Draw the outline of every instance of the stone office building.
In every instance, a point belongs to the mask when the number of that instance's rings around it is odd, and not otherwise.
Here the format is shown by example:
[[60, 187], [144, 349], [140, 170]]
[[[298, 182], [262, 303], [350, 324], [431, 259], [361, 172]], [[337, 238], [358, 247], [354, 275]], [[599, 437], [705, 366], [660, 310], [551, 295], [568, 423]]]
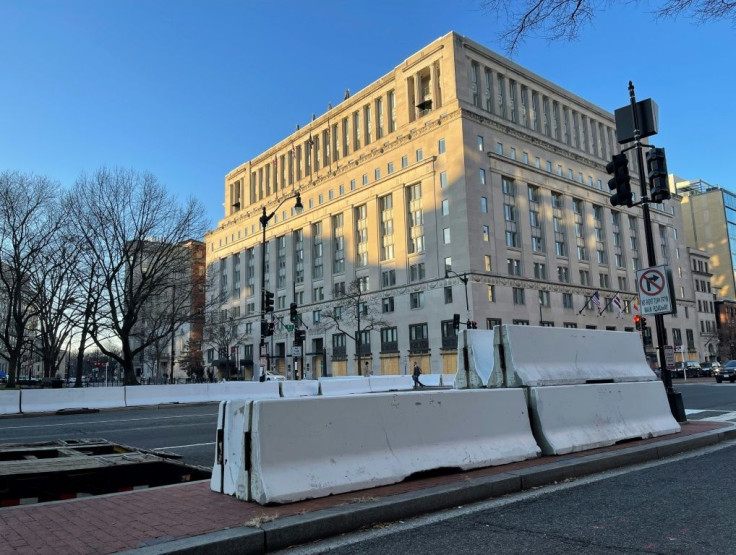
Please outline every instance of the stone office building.
[[[500, 323], [623, 330], [633, 330], [632, 303], [636, 293], [635, 270], [648, 266], [641, 208], [611, 208], [605, 166], [619, 149], [613, 115], [453, 31], [434, 41], [365, 88], [352, 95], [277, 144], [228, 173], [225, 179], [225, 216], [206, 237], [208, 268], [216, 277], [216, 292], [240, 328], [246, 364], [258, 358], [262, 230], [258, 221], [264, 207], [270, 214], [283, 199], [300, 192], [305, 211], [296, 214], [289, 198], [279, 207], [266, 229], [266, 289], [276, 294], [276, 315], [288, 323], [289, 303], [295, 301], [308, 328], [304, 350], [313, 375], [351, 375], [371, 371], [376, 374], [410, 373], [415, 359], [426, 373], [454, 373], [456, 362], [454, 313], [486, 329]], [[680, 311], [665, 322], [684, 337], [696, 327], [688, 254], [680, 243], [682, 224], [678, 199], [651, 207], [657, 263], [681, 267], [674, 280]], [[335, 296], [356, 280], [368, 297], [375, 300], [384, 323], [379, 330], [363, 334], [361, 368], [356, 368], [355, 343], [321, 317], [342, 302]], [[281, 372], [289, 363], [293, 334], [280, 325], [267, 344]], [[610, 301], [618, 291], [623, 302], [622, 317]], [[597, 290], [601, 300], [599, 309], [589, 300]]]

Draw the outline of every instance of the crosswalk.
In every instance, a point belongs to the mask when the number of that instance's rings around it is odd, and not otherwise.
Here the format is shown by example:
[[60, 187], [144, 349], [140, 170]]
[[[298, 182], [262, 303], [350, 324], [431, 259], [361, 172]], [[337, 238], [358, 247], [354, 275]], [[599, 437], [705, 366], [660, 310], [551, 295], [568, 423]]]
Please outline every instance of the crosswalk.
[[697, 420], [719, 422], [736, 422], [736, 411], [703, 410], [687, 409], [685, 411], [688, 420]]

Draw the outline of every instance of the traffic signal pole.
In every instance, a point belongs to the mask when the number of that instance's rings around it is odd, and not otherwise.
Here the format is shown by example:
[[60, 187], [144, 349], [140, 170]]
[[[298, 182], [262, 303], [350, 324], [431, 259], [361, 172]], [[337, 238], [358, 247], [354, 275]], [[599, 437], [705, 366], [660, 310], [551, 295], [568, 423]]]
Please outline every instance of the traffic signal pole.
[[[644, 162], [638, 118], [634, 86], [632, 81], [629, 81], [629, 91], [634, 127], [634, 135], [637, 157], [640, 185], [641, 201], [644, 223], [648, 263], [650, 267], [656, 266], [656, 255], [652, 233], [646, 176], [644, 170]], [[673, 389], [671, 374], [667, 368], [664, 350], [666, 339], [663, 314], [654, 314], [657, 339], [657, 353], [663, 382], [672, 414], [678, 422], [686, 422], [686, 418], [681, 394]]]

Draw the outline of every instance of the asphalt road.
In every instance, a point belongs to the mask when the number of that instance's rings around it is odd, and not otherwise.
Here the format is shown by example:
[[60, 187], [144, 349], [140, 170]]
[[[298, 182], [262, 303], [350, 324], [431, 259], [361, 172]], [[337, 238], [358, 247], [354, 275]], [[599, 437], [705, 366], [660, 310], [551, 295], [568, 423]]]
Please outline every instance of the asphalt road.
[[214, 462], [216, 423], [218, 404], [172, 405], [148, 408], [112, 410], [81, 414], [22, 416], [3, 417], [0, 421], [0, 443], [17, 443], [38, 442], [65, 439], [98, 438], [133, 447], [162, 450], [176, 453], [182, 456], [181, 461], [187, 464], [206, 467], [210, 471]]
[[628, 554], [635, 553], [736, 554], [736, 518], [733, 507], [736, 483], [731, 477], [736, 456], [736, 441], [667, 460], [628, 468], [518, 494], [471, 506], [463, 507], [404, 522], [387, 523], [376, 528], [284, 551], [292, 555], [331, 553], [339, 555], [432, 554], [460, 553], [465, 554]]

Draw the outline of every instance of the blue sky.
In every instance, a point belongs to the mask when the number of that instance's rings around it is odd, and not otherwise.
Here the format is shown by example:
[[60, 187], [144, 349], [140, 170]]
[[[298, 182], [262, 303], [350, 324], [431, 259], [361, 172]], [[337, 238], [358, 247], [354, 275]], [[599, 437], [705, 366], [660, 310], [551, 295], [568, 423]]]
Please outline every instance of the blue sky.
[[[480, 0], [389, 0], [357, 1], [305, 0], [0, 0], [0, 171], [8, 169], [47, 175], [70, 187], [79, 174], [108, 164], [149, 171], [182, 197], [195, 196], [205, 205], [212, 228], [223, 216], [224, 174], [291, 134], [293, 130], [342, 100], [345, 89], [357, 92], [433, 40], [453, 30], [503, 54], [497, 35], [501, 24], [479, 8]], [[725, 21], [698, 26], [685, 19], [657, 21], [647, 12], [658, 2], [643, 2], [640, 7], [614, 7], [600, 14], [576, 42], [525, 41], [512, 60], [611, 112], [628, 103], [627, 81], [634, 80], [638, 100], [651, 97], [659, 104], [660, 133], [651, 141], [667, 149], [669, 171], [687, 179], [699, 178], [735, 190], [736, 160], [731, 148], [736, 119], [733, 96], [736, 80], [731, 53], [736, 52], [736, 32]]]

